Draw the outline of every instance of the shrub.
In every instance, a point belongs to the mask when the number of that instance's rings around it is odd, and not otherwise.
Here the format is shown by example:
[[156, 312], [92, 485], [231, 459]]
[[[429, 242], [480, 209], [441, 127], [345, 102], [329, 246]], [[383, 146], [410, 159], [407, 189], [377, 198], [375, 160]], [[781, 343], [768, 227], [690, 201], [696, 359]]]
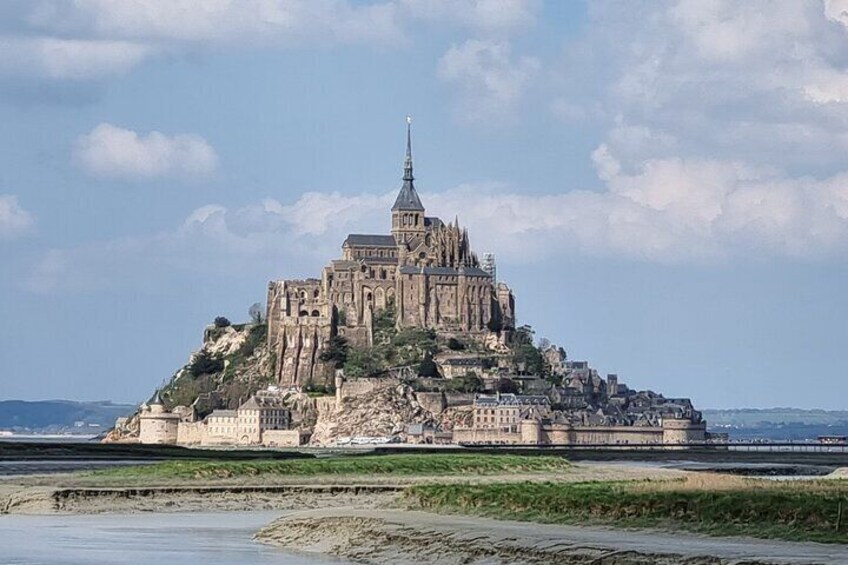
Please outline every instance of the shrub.
[[432, 356], [428, 354], [425, 357], [418, 366], [418, 375], [422, 377], [427, 377], [436, 378], [440, 377], [436, 363], [433, 361]]
[[220, 328], [232, 326], [230, 320], [223, 316], [219, 316], [214, 319], [214, 323], [215, 327]]
[[196, 377], [203, 375], [216, 373], [222, 371], [224, 368], [224, 363], [223, 359], [211, 355], [206, 352], [201, 352], [193, 361], [188, 368], [189, 373], [193, 376]]
[[464, 343], [453, 337], [448, 339], [447, 346], [449, 350], [456, 351], [460, 351], [465, 349], [466, 347]]
[[503, 393], [508, 393], [517, 394], [519, 391], [518, 386], [515, 382], [510, 379], [506, 378], [499, 378], [495, 384], [495, 388], [496, 392]]
[[344, 367], [345, 376], [350, 378], [369, 377], [380, 373], [383, 369], [382, 365], [378, 357], [372, 349], [364, 349], [352, 348], [349, 352]]
[[484, 389], [484, 384], [481, 378], [477, 374], [472, 371], [463, 376], [452, 379], [448, 382], [448, 387], [450, 391], [465, 393], [473, 393], [482, 392]]
[[350, 349], [347, 339], [342, 336], [332, 336], [320, 354], [318, 359], [322, 362], [330, 364], [336, 369], [344, 367], [345, 363], [347, 362]]
[[549, 372], [547, 364], [541, 352], [532, 344], [523, 343], [515, 347], [513, 351], [513, 363], [518, 367], [523, 366], [523, 371], [529, 374], [544, 376]]

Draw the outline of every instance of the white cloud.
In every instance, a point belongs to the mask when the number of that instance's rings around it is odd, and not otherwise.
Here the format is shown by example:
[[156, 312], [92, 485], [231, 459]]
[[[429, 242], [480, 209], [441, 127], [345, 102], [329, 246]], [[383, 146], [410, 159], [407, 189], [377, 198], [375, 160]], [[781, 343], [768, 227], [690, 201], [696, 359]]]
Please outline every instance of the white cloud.
[[540, 64], [537, 59], [530, 57], [513, 58], [510, 45], [505, 42], [499, 42], [471, 39], [460, 45], [452, 45], [438, 63], [437, 73], [440, 79], [457, 87], [460, 91], [459, 116], [461, 120], [471, 122], [480, 122], [488, 120], [501, 120], [511, 118], [528, 85], [540, 69]]
[[0, 239], [12, 239], [30, 232], [34, 229], [35, 221], [32, 215], [27, 211], [21, 207], [15, 195], [4, 194], [0, 194]]
[[401, 0], [400, 4], [415, 18], [427, 21], [450, 23], [457, 23], [481, 32], [489, 32], [500, 35], [514, 30], [527, 28], [535, 24], [542, 3], [536, 0]]
[[[553, 104], [555, 115], [570, 123], [586, 115], [599, 127], [609, 129], [605, 142], [627, 169], [648, 159], [675, 157], [744, 160], [762, 165], [773, 163], [777, 154], [781, 164], [796, 171], [820, 166], [819, 175], [835, 174], [842, 166], [848, 143], [848, 98], [848, 28], [834, 20], [842, 11], [829, 4], [813, 2], [733, 2], [722, 0], [681, 0], [674, 2], [628, 2], [626, 10], [616, 2], [597, 2], [590, 7], [592, 24], [582, 36], [567, 45], [555, 78], [561, 94]], [[631, 135], [639, 131], [650, 133], [641, 143]]]
[[[848, 173], [821, 180], [807, 178], [789, 179], [739, 163], [674, 158], [648, 161], [634, 173], [621, 172], [608, 148], [599, 148], [595, 158], [607, 181], [603, 191], [578, 190], [548, 195], [532, 195], [491, 184], [464, 185], [444, 192], [421, 194], [429, 214], [451, 220], [458, 212], [461, 224], [469, 228], [473, 246], [478, 252], [493, 251], [501, 260], [515, 264], [530, 264], [582, 254], [671, 263], [697, 263], [756, 258], [787, 258], [804, 261], [843, 257], [848, 249]], [[395, 191], [383, 194], [306, 193], [289, 204], [270, 199], [236, 209], [212, 204], [195, 209], [177, 226], [168, 232], [49, 251], [29, 277], [29, 286], [38, 291], [98, 290], [115, 287], [168, 288], [167, 280], [183, 276], [256, 278], [315, 276], [330, 258], [339, 256], [341, 243], [347, 233], [388, 233], [391, 202]]]
[[344, 0], [189, 0], [33, 0], [8, 7], [3, 14], [14, 24], [7, 27], [18, 30], [14, 36], [0, 36], [0, 48], [5, 55], [0, 61], [0, 71], [58, 80], [89, 80], [120, 74], [156, 54], [216, 49], [284, 47], [298, 45], [340, 45], [360, 44], [406, 46], [410, 44], [414, 29], [423, 23], [440, 26], [451, 25], [498, 37], [533, 26], [540, 10], [540, 0], [386, 0], [369, 3]]
[[103, 0], [78, 0], [72, 3], [50, 1], [42, 2], [29, 14], [29, 21], [37, 28], [65, 34], [69, 33], [96, 37], [129, 39], [162, 44], [199, 44], [206, 43], [255, 45], [307, 41], [352, 43], [396, 40], [402, 36], [396, 18], [396, 6], [392, 3], [360, 5], [342, 0], [131, 0], [124, 1]]
[[0, 73], [20, 75], [32, 75], [59, 80], [87, 80], [122, 73], [134, 66], [155, 50], [149, 46], [126, 41], [65, 39], [49, 37], [0, 37], [0, 50], [4, 55], [0, 60]]
[[89, 133], [81, 136], [75, 141], [74, 160], [90, 175], [105, 177], [146, 178], [169, 176], [191, 177], [207, 175], [217, 167], [217, 156], [211, 145], [202, 137], [191, 134], [181, 134], [170, 136], [154, 131], [146, 135], [140, 135], [132, 130], [121, 128], [108, 123], [101, 123]]

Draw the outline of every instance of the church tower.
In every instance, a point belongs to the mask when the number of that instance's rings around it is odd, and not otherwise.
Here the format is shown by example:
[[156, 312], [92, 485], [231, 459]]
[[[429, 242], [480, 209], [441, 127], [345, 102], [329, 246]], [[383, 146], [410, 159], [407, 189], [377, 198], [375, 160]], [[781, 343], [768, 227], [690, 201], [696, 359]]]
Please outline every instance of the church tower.
[[416, 236], [425, 234], [425, 210], [414, 187], [413, 166], [411, 150], [411, 117], [407, 116], [407, 144], [404, 168], [403, 184], [392, 208], [392, 234], [398, 244], [407, 242]]

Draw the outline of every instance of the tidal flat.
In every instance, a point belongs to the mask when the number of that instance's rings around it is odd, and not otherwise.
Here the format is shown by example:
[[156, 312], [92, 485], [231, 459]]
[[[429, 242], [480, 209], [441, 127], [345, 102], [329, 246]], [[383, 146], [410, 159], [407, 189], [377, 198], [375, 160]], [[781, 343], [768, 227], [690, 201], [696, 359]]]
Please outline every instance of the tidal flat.
[[264, 517], [262, 522], [251, 521], [257, 544], [365, 563], [594, 563], [624, 565], [650, 563], [716, 564], [721, 563], [848, 563], [848, 541], [840, 507], [848, 514], [848, 483], [839, 472], [826, 479], [784, 482], [639, 465], [600, 463], [571, 463], [560, 457], [446, 453], [381, 456], [338, 456], [309, 460], [173, 461], [84, 472], [4, 478], [0, 487], [0, 528], [33, 514], [74, 521], [81, 514], [113, 516], [122, 524], [124, 516], [203, 515], [235, 516], [237, 511]]

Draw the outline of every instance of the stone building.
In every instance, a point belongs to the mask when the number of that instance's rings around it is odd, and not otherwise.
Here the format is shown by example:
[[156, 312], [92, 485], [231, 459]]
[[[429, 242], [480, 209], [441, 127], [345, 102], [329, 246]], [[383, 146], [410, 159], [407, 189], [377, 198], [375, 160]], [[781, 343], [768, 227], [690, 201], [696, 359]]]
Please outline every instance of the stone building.
[[458, 219], [448, 222], [428, 215], [414, 185], [410, 127], [408, 122], [406, 153], [402, 186], [390, 211], [391, 229], [389, 234], [349, 234], [342, 245], [342, 257], [331, 261], [323, 270], [320, 278], [273, 281], [269, 283], [267, 302], [268, 344], [275, 357], [276, 378], [282, 385], [302, 385], [314, 381], [330, 382], [332, 377], [319, 361], [320, 353], [332, 335], [342, 335], [355, 345], [371, 345], [374, 314], [391, 306], [395, 312], [397, 328], [415, 327], [430, 328], [448, 334], [455, 332], [482, 341], [493, 331], [515, 327], [515, 301], [511, 289], [504, 283], [495, 284], [492, 274], [483, 269], [471, 247], [468, 231], [460, 226]]
[[610, 379], [616, 386], [616, 399], [623, 402], [610, 403], [605, 395], [606, 387], [599, 387], [593, 371], [586, 365], [578, 367], [586, 372], [574, 377], [583, 379], [580, 387], [564, 387], [552, 406], [548, 395], [477, 395], [473, 405], [473, 424], [469, 427], [456, 427], [453, 431], [453, 442], [459, 444], [570, 445], [648, 445], [681, 446], [707, 441], [706, 424], [688, 399], [668, 399], [646, 391], [636, 392], [619, 383], [615, 374]]
[[145, 405], [139, 415], [139, 442], [147, 444], [175, 444], [177, 440], [180, 416], [166, 410], [158, 389], [154, 395]]
[[286, 406], [280, 393], [275, 391], [259, 391], [234, 410], [215, 410], [201, 421], [192, 421], [165, 409], [158, 392], [141, 412], [139, 442], [146, 443], [215, 446], [253, 445], [296, 446], [301, 444], [300, 431], [291, 430], [291, 412]]

